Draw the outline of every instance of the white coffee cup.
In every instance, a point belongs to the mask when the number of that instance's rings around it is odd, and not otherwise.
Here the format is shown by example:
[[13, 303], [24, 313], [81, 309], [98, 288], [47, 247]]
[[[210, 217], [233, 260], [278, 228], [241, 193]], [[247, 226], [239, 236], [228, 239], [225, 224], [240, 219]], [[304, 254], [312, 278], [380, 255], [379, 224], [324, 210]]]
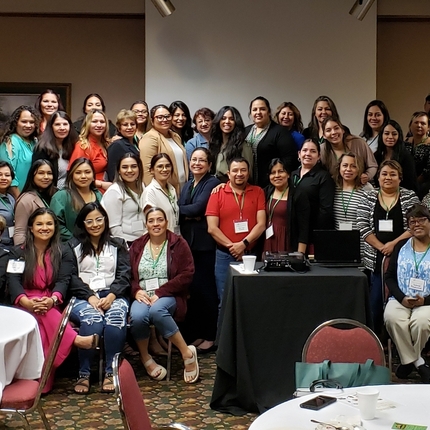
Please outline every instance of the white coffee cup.
[[242, 258], [245, 272], [246, 272], [250, 273], [254, 271], [256, 259], [256, 256], [250, 255], [244, 255]]
[[370, 420], [375, 418], [377, 402], [379, 396], [379, 392], [376, 388], [368, 387], [358, 388], [357, 390], [358, 406], [362, 419]]

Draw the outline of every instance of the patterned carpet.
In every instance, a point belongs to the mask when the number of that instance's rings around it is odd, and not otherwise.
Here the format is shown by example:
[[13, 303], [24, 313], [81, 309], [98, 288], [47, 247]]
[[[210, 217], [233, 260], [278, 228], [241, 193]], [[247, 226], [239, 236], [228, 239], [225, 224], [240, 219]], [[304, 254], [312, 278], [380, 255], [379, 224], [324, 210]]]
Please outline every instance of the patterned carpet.
[[[241, 417], [218, 413], [210, 409], [209, 405], [215, 373], [215, 353], [199, 357], [201, 381], [195, 385], [186, 385], [182, 379], [182, 362], [177, 354], [173, 356], [172, 365], [172, 381], [157, 382], [149, 379], [137, 357], [127, 357], [133, 366], [152, 422], [154, 427], [168, 424], [174, 421], [182, 422], [193, 429], [221, 429], [246, 430], [257, 415], [249, 414]], [[91, 393], [86, 396], [74, 394], [72, 387], [73, 379], [77, 373], [77, 357], [72, 355], [57, 373], [57, 380], [53, 391], [42, 399], [45, 412], [53, 430], [96, 429], [103, 429], [110, 430], [123, 428], [114, 396], [101, 393], [97, 380], [92, 383]], [[14, 416], [7, 418], [0, 414], [0, 429], [23, 428], [22, 422]], [[33, 429], [44, 429], [43, 425], [38, 414], [34, 413], [29, 420]], [[419, 376], [414, 372], [408, 381], [398, 381], [393, 374], [393, 382], [408, 383], [419, 383]], [[398, 364], [398, 358], [394, 357], [394, 370]], [[159, 358], [159, 363], [165, 365], [165, 358]], [[93, 374], [97, 374], [96, 367]]]
[[[215, 373], [215, 353], [203, 356], [199, 356], [200, 373], [201, 379], [197, 384], [187, 385], [182, 380], [183, 367], [179, 356], [175, 354], [172, 360], [172, 376], [170, 382], [164, 381], [158, 382], [149, 379], [138, 358], [126, 356], [133, 365], [152, 422], [155, 427], [168, 424], [174, 421], [180, 422], [194, 429], [223, 429], [246, 430], [255, 417], [254, 413], [239, 417], [218, 413], [210, 409], [209, 405]], [[123, 428], [114, 396], [101, 393], [98, 382], [93, 381], [90, 395], [84, 396], [74, 394], [72, 386], [74, 377], [77, 373], [75, 357], [71, 357], [58, 371], [54, 390], [42, 399], [45, 412], [53, 430], [94, 429], [110, 430]], [[17, 428], [23, 428], [22, 422], [15, 416], [8, 418], [0, 415], [0, 429]], [[34, 429], [44, 429], [43, 424], [37, 412], [30, 417], [30, 423]], [[165, 366], [165, 358], [161, 357], [158, 361]], [[94, 369], [94, 376], [98, 369]]]

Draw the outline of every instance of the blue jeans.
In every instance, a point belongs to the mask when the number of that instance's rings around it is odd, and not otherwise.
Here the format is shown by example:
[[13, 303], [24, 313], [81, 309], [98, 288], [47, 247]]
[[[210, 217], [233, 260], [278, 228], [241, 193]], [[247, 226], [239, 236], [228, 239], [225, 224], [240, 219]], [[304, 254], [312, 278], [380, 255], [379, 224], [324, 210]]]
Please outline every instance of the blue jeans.
[[[104, 342], [106, 358], [106, 373], [112, 373], [112, 361], [115, 354], [122, 351], [124, 346], [127, 330], [127, 325], [128, 303], [124, 298], [114, 299], [110, 310], [104, 311], [104, 315], [90, 305], [88, 301], [84, 300], [76, 300], [71, 313], [70, 319], [79, 326], [79, 334], [83, 336], [88, 336], [93, 334], [104, 335]], [[79, 348], [79, 359], [80, 365], [79, 376], [89, 376], [92, 361], [95, 353], [95, 349], [84, 350]], [[100, 296], [105, 296], [109, 293], [103, 294], [103, 291]]]
[[176, 301], [174, 297], [161, 297], [151, 306], [136, 300], [132, 303], [130, 311], [131, 334], [136, 341], [148, 339], [150, 335], [150, 325], [154, 325], [156, 328], [164, 338], [169, 338], [175, 334], [179, 330], [177, 325], [173, 318], [173, 315], [176, 309]]
[[228, 274], [229, 274], [229, 267], [230, 263], [236, 261], [234, 257], [229, 253], [216, 249], [215, 274], [215, 278], [219, 303], [219, 310], [221, 307], [223, 294]]

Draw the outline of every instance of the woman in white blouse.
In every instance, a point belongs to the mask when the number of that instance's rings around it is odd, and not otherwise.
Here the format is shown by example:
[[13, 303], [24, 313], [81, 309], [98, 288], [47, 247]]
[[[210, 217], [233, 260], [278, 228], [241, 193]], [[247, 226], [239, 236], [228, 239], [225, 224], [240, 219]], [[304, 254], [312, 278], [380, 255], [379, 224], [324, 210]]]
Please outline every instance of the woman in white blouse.
[[144, 227], [143, 202], [143, 193], [144, 189], [143, 180], [143, 168], [142, 163], [138, 155], [131, 153], [125, 153], [118, 162], [113, 185], [109, 188], [103, 196], [101, 203], [108, 214], [110, 223], [110, 232], [112, 236], [123, 238], [130, 245], [136, 239], [146, 233], [146, 228]]
[[145, 214], [151, 207], [158, 207], [164, 210], [166, 214], [168, 222], [168, 229], [176, 234], [180, 234], [179, 225], [179, 207], [178, 207], [176, 190], [170, 182], [170, 179], [174, 173], [174, 169], [172, 160], [167, 153], [160, 153], [152, 157], [150, 165], [150, 171], [153, 176], [153, 178], [149, 185], [146, 187], [143, 196], [143, 205]]

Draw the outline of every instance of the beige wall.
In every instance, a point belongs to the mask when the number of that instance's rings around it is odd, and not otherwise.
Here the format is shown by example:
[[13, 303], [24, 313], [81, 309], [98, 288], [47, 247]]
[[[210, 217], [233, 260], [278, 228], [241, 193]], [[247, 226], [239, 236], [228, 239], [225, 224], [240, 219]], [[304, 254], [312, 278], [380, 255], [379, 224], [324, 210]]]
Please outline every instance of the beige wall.
[[428, 43], [430, 32], [430, 22], [378, 22], [378, 53], [377, 96], [385, 102], [390, 112], [390, 116], [401, 124], [402, 128], [406, 133], [411, 114], [415, 111], [423, 109], [425, 96], [430, 93], [430, 58], [428, 54]]
[[143, 19], [121, 19], [59, 18], [18, 18], [0, 17], [0, 38], [2, 45], [2, 64], [0, 68], [0, 82], [56, 82], [72, 84], [72, 118], [77, 118], [81, 113], [83, 99], [89, 93], [95, 92], [101, 94], [106, 103], [108, 116], [113, 120], [120, 109], [129, 106], [135, 99], [143, 98], [145, 94], [145, 32]]
[[283, 101], [294, 101], [302, 112], [305, 122], [309, 121], [312, 105], [316, 97], [322, 94], [328, 95], [335, 100], [342, 119], [355, 134], [361, 131], [364, 108], [376, 96], [376, 4], [371, 8], [364, 21], [360, 22], [348, 14], [352, 1], [338, 0], [268, 0], [263, 2], [246, 0], [219, 0], [212, 2], [197, 0], [172, 0], [177, 9], [170, 17], [161, 18], [150, 1], [146, 0], [146, 93], [149, 104], [168, 103], [176, 99], [181, 99], [188, 103], [192, 112], [205, 104], [215, 110], [230, 103], [239, 109], [247, 123], [248, 106], [251, 99], [260, 94], [266, 96], [275, 107]]

